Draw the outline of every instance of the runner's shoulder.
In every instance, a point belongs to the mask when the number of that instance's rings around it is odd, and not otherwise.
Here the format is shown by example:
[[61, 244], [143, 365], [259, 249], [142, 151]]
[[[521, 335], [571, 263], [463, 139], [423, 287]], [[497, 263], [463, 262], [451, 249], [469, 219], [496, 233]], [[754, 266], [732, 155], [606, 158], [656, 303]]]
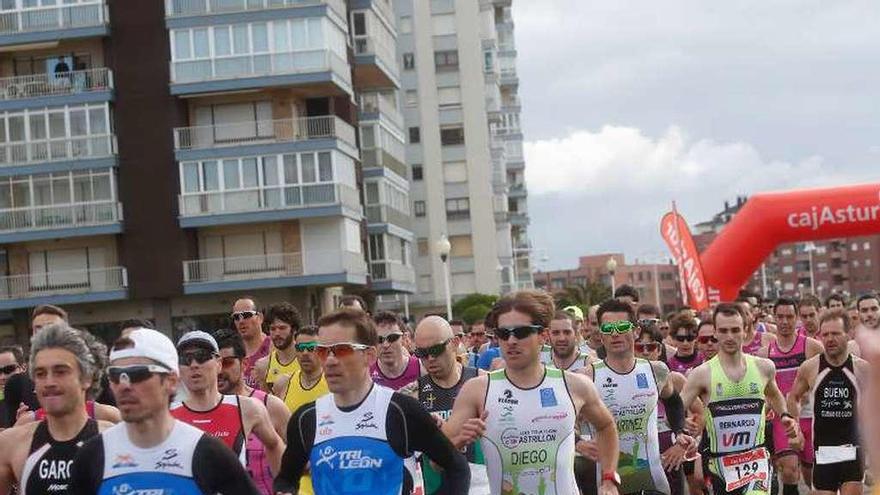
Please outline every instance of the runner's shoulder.
[[760, 335], [762, 335], [762, 345], [768, 345], [772, 342], [776, 342], [777, 341], [777, 337], [774, 333], [768, 332], [764, 332]]

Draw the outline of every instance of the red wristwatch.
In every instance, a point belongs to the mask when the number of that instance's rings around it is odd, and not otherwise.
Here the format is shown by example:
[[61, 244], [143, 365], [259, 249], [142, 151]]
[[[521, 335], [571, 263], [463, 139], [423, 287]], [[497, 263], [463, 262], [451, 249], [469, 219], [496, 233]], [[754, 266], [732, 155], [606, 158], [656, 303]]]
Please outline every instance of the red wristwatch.
[[619, 475], [616, 471], [610, 472], [603, 472], [601, 482], [610, 481], [620, 488], [621, 483], [621, 479]]

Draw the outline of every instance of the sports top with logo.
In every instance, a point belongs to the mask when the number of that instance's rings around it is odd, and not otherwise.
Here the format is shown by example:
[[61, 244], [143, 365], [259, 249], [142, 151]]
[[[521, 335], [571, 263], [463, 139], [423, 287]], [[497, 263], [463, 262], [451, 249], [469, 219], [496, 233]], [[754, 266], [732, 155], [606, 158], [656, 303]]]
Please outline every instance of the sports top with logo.
[[[589, 354], [581, 351], [577, 347], [575, 351], [579, 356], [564, 370], [573, 372], [589, 366], [591, 359]], [[541, 363], [547, 366], [558, 368], [552, 359], [552, 347], [550, 348], [542, 348], [540, 356]]]
[[389, 377], [384, 374], [379, 366], [379, 362], [377, 361], [371, 365], [370, 370], [372, 380], [377, 384], [394, 390], [398, 390], [403, 387], [418, 379], [421, 371], [421, 365], [419, 359], [414, 356], [410, 356], [408, 363], [403, 372], [398, 377]]
[[[768, 358], [775, 363], [776, 375], [775, 379], [778, 387], [785, 397], [793, 387], [799, 366], [806, 361], [807, 336], [798, 334], [793, 345], [786, 351], [780, 349], [778, 340], [769, 343]], [[784, 425], [777, 419], [770, 422], [773, 429], [772, 436], [774, 447], [774, 454], [778, 455], [794, 451], [789, 447]], [[807, 400], [801, 408], [799, 415], [804, 426], [809, 428], [809, 419], [812, 414], [811, 400]], [[805, 462], [812, 463], [812, 454], [801, 455]], [[807, 444], [809, 450], [809, 429], [805, 433]]]
[[18, 493], [25, 495], [40, 495], [56, 493], [67, 493], [70, 476], [70, 468], [76, 453], [85, 441], [98, 435], [98, 426], [95, 420], [89, 419], [79, 433], [72, 439], [65, 441], [58, 441], [53, 438], [45, 421], [40, 421], [34, 432], [29, 453], [21, 474], [21, 483]]
[[621, 479], [620, 493], [631, 493], [643, 491], [655, 491], [670, 494], [670, 488], [661, 463], [658, 435], [658, 413], [657, 409], [659, 396], [657, 384], [651, 363], [643, 359], [636, 359], [633, 369], [626, 373], [621, 374], [610, 368], [604, 360], [593, 364], [593, 376], [602, 401], [615, 418], [619, 438], [620, 454], [617, 469]]
[[136, 446], [129, 440], [125, 423], [118, 424], [106, 430], [98, 437], [93, 439], [80, 449], [72, 468], [71, 495], [128, 495], [141, 493], [203, 495], [219, 493], [225, 495], [258, 495], [255, 486], [233, 454], [220, 442], [194, 427], [175, 420], [167, 439], [154, 447], [142, 448]]
[[278, 358], [277, 350], [273, 348], [270, 352], [269, 355], [267, 374], [265, 381], [270, 386], [278, 380], [282, 375], [291, 376], [300, 370], [300, 365], [298, 359], [294, 358], [289, 362], [285, 364], [281, 363]]
[[530, 389], [519, 388], [508, 379], [504, 369], [489, 373], [489, 381], [484, 408], [490, 412], [486, 421], [486, 429], [480, 441], [489, 474], [490, 490], [493, 495], [523, 495], [568, 494], [578, 493], [573, 471], [576, 411], [566, 384], [563, 371], [550, 367], [545, 367], [545, 373], [541, 383]]
[[817, 452], [816, 463], [823, 464], [823, 457], [820, 453], [824, 447], [855, 446], [859, 444], [858, 423], [858, 387], [854, 371], [853, 357], [850, 355], [843, 365], [836, 367], [829, 365], [824, 355], [820, 355], [819, 368], [812, 394], [814, 402], [814, 446]]
[[666, 363], [671, 371], [686, 374], [689, 370], [698, 366], [704, 361], [702, 357], [699, 353], [695, 352], [689, 356], [679, 356], [675, 354], [668, 356]]
[[254, 388], [258, 388], [258, 379], [252, 375], [257, 361], [265, 356], [269, 355], [271, 348], [271, 339], [265, 336], [260, 346], [254, 353], [247, 356], [242, 360], [242, 378], [247, 386]]
[[340, 410], [335, 404], [333, 395], [325, 395], [316, 401], [317, 428], [310, 456], [312, 481], [316, 494], [357, 494], [394, 495], [401, 494], [403, 487], [404, 459], [389, 446], [386, 428], [386, 420], [393, 391], [382, 386], [373, 386], [371, 392], [357, 408], [349, 412]]
[[182, 402], [173, 403], [170, 409], [171, 415], [177, 419], [193, 426], [223, 441], [241, 460], [242, 464], [246, 465], [245, 431], [239, 398], [237, 395], [224, 395], [215, 407], [207, 411], [195, 411], [191, 409]]
[[743, 344], [742, 351], [747, 354], [755, 355], [762, 347], [763, 340], [762, 337], [763, 333], [756, 331], [754, 337], [750, 342]]
[[[248, 437], [245, 445], [246, 459], [246, 466], [249, 473], [260, 491], [264, 495], [273, 495], [272, 483], [273, 477], [269, 465], [265, 451], [265, 446], [253, 431]], [[249, 397], [255, 398], [267, 406], [268, 394], [262, 390], [252, 389]]]

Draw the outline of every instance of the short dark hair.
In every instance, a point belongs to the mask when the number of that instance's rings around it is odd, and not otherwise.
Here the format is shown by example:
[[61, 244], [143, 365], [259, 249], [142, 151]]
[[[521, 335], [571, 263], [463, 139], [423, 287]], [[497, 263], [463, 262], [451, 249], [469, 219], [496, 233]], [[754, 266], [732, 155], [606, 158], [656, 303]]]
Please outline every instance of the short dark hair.
[[633, 287], [627, 284], [623, 284], [615, 289], [613, 297], [615, 298], [628, 296], [632, 298], [634, 302], [639, 302], [639, 294], [637, 290]]
[[221, 329], [214, 332], [213, 336], [217, 343], [219, 349], [231, 348], [235, 357], [241, 359], [247, 356], [243, 340], [240, 334], [237, 330], [229, 329]]
[[8, 345], [0, 347], [0, 354], [8, 353], [12, 354], [16, 363], [20, 366], [26, 365], [24, 352], [21, 346], [17, 345]]
[[46, 314], [55, 315], [59, 317], [66, 322], [68, 321], [68, 313], [60, 307], [54, 305], [48, 304], [42, 304], [35, 307], [34, 308], [31, 315], [31, 321], [40, 315]]
[[561, 310], [557, 310], [554, 314], [552, 320], [568, 320], [574, 322], [575, 319], [573, 315], [567, 311]]
[[295, 338], [301, 335], [312, 336], [317, 336], [318, 332], [318, 327], [314, 325], [305, 325], [299, 329], [295, 332], [294, 337]]
[[375, 325], [373, 321], [366, 312], [351, 308], [340, 308], [323, 316], [318, 320], [317, 325], [319, 328], [337, 324], [344, 326], [355, 328], [355, 337], [356, 343], [372, 346], [377, 345], [378, 340]]
[[149, 321], [145, 319], [137, 318], [129, 318], [120, 322], [119, 330], [121, 331], [128, 328], [139, 328], [154, 329], [153, 324]]
[[293, 305], [287, 302], [279, 302], [271, 305], [267, 308], [265, 321], [267, 325], [271, 325], [274, 320], [277, 319], [291, 326], [292, 330], [295, 332], [301, 325], [301, 315], [297, 308]]
[[648, 303], [643, 303], [638, 306], [636, 313], [638, 315], [636, 316], [644, 314], [653, 314], [658, 316], [658, 317], [662, 316], [660, 310], [655, 305]]
[[825, 302], [825, 306], [829, 308], [831, 301], [837, 301], [841, 303], [844, 307], [847, 305], [846, 300], [841, 294], [837, 293], [833, 293], [827, 297]]
[[718, 315], [729, 316], [734, 316], [739, 315], [743, 321], [744, 329], [748, 327], [750, 319], [747, 316], [743, 307], [740, 303], [736, 302], [731, 303], [729, 302], [722, 302], [717, 305], [713, 313], [712, 320], [714, 326], [716, 324]]
[[449, 320], [449, 325], [452, 326], [461, 326], [466, 332], [466, 324], [461, 320], [459, 319]]
[[778, 298], [773, 305], [773, 312], [775, 313], [777, 308], [781, 306], [792, 306], [795, 311], [796, 316], [799, 311], [799, 306], [795, 300], [788, 297], [783, 296]]
[[499, 316], [509, 312], [516, 311], [528, 315], [531, 319], [533, 324], [547, 328], [556, 310], [553, 298], [550, 294], [542, 290], [534, 289], [526, 289], [505, 295], [497, 301], [490, 312], [490, 318], [493, 318], [496, 325]]
[[388, 311], [380, 311], [373, 316], [373, 321], [376, 326], [387, 325], [396, 325], [401, 332], [405, 333], [406, 329], [404, 324], [402, 320], [398, 314]]
[[822, 306], [821, 302], [815, 295], [811, 294], [807, 294], [802, 296], [798, 303], [799, 308], [811, 306], [819, 310]]
[[689, 333], [695, 333], [698, 329], [698, 321], [689, 315], [681, 313], [677, 315], [670, 320], [669, 321], [669, 325], [670, 333], [674, 335], [679, 329], [684, 329]]
[[878, 301], [878, 304], [880, 304], [880, 297], [875, 293], [867, 293], [862, 295], [857, 299], [856, 304], [856, 309], [860, 309], [859, 308], [861, 302], [866, 300], [873, 299]]
[[851, 327], [851, 324], [847, 315], [844, 309], [836, 308], [835, 309], [823, 312], [820, 318], [819, 323], [819, 328], [825, 323], [832, 320], [838, 319], [842, 321], [845, 333], [848, 333]]
[[471, 324], [470, 327], [466, 327], [465, 330], [466, 333], [469, 333], [474, 326], [481, 326], [479, 325], [485, 326], [486, 324], [485, 319], [478, 319]]
[[343, 295], [340, 301], [340, 307], [344, 307], [353, 306], [353, 302], [358, 302], [363, 310], [366, 311], [369, 309], [365, 301], [361, 296], [354, 294]]
[[597, 313], [597, 319], [601, 324], [603, 315], [606, 313], [626, 313], [629, 321], [636, 323], [636, 317], [635, 310], [627, 303], [614, 299], [609, 299], [600, 304]]

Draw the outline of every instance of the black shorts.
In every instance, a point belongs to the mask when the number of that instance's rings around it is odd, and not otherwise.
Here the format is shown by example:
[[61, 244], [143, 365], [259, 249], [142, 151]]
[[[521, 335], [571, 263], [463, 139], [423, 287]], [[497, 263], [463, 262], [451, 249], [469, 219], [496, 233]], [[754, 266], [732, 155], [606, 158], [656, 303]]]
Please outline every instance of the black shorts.
[[598, 490], [597, 479], [597, 463], [588, 458], [580, 456], [575, 456], [574, 463], [574, 472], [577, 485], [582, 494], [589, 495], [596, 494]]
[[862, 482], [864, 477], [864, 464], [860, 454], [858, 454], [856, 460], [852, 461], [829, 464], [815, 464], [813, 467], [813, 487], [815, 490], [837, 492], [844, 483], [851, 482]]

